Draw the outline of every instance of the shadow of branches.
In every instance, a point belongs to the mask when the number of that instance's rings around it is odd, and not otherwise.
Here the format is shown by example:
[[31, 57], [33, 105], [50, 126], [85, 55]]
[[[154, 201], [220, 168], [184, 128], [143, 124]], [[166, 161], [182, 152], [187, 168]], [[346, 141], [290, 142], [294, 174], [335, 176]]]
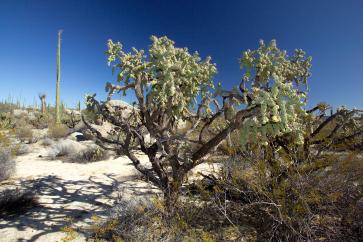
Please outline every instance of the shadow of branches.
[[119, 191], [120, 188], [129, 190], [130, 194], [134, 196], [141, 196], [150, 194], [150, 190], [140, 191], [140, 183], [135, 182], [135, 177], [130, 176], [125, 178], [119, 182], [114, 174], [102, 174], [105, 176], [92, 176], [84, 180], [68, 180], [55, 176], [50, 175], [33, 180], [27, 180], [19, 181], [19, 188], [31, 190], [39, 196], [39, 206], [33, 208], [22, 214], [18, 215], [4, 217], [0, 223], [0, 230], [8, 228], [16, 228], [17, 231], [24, 231], [30, 229], [35, 231], [30, 239], [20, 238], [16, 241], [36, 241], [42, 236], [52, 233], [61, 231], [66, 226], [71, 225], [76, 225], [78, 232], [84, 233], [81, 228], [88, 225], [92, 220], [92, 216], [103, 216], [107, 215], [108, 210], [113, 204], [115, 192]]

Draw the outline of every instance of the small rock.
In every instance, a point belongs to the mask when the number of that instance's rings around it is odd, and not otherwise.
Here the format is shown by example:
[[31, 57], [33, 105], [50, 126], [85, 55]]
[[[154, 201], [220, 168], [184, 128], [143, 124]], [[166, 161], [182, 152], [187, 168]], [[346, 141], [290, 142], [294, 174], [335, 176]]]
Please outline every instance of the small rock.
[[86, 138], [82, 133], [78, 132], [75, 132], [71, 134], [67, 137], [70, 139], [76, 141], [83, 141], [87, 140]]

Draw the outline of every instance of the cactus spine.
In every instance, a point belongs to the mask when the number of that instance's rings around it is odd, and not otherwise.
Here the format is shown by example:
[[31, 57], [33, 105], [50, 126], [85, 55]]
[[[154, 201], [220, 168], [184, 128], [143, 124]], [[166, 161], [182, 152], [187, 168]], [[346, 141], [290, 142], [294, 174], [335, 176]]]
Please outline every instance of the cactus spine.
[[56, 123], [59, 124], [61, 123], [61, 112], [60, 93], [60, 54], [61, 40], [61, 36], [62, 30], [59, 30], [58, 33], [58, 39], [57, 58], [57, 71], [56, 90], [56, 105], [55, 109]]

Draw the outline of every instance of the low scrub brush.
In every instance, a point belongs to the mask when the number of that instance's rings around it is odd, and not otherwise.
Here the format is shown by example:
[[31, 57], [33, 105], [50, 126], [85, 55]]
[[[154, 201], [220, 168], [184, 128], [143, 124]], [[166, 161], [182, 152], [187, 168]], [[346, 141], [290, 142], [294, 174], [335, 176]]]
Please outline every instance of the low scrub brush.
[[99, 161], [107, 159], [109, 156], [108, 152], [96, 145], [91, 145], [89, 146], [88, 146], [76, 154], [75, 154], [69, 158], [73, 162], [79, 163], [83, 163]]
[[14, 148], [13, 147], [13, 152], [16, 156], [23, 155], [27, 154], [31, 152], [31, 147], [30, 149], [29, 145], [25, 144], [17, 144], [13, 146]]
[[109, 153], [95, 144], [90, 142], [79, 142], [69, 139], [61, 140], [53, 144], [53, 145], [48, 155], [54, 159], [58, 157], [67, 162], [81, 163], [85, 163], [98, 161], [107, 159], [109, 157]]
[[101, 240], [112, 241], [165, 241], [167, 242], [182, 241], [252, 241], [255, 236], [254, 231], [246, 227], [232, 226], [222, 214], [215, 209], [212, 209], [203, 202], [194, 200], [184, 200], [173, 213], [173, 215], [169, 214], [163, 204], [163, 201], [156, 197], [148, 200], [133, 199], [127, 200], [119, 200], [110, 212], [110, 216], [106, 222], [96, 217], [93, 218], [94, 222], [92, 227], [93, 237], [97, 241]]
[[49, 126], [48, 131], [48, 136], [51, 138], [58, 139], [66, 137], [69, 133], [69, 130], [67, 126], [62, 124], [55, 125]]
[[218, 178], [213, 176], [204, 176], [205, 180], [199, 185], [200, 194], [203, 199], [211, 204], [217, 205], [219, 211], [223, 211], [231, 223], [237, 225], [249, 225], [254, 227], [257, 232], [257, 241], [358, 241], [363, 235], [362, 225], [363, 217], [363, 160], [355, 155], [345, 155], [329, 154], [322, 160], [316, 160], [306, 163], [289, 165], [280, 159], [270, 163], [265, 160], [256, 160], [248, 162], [242, 157], [238, 157], [226, 163]]
[[0, 193], [0, 217], [4, 217], [18, 214], [22, 214], [27, 211], [27, 210], [35, 207], [39, 205], [37, 196], [32, 192], [31, 191], [27, 191], [16, 189], [7, 189], [1, 192]]
[[15, 134], [18, 139], [22, 142], [28, 143], [32, 143], [36, 142], [36, 138], [34, 137], [32, 127], [31, 127], [28, 125], [24, 126], [15, 128]]
[[16, 165], [15, 161], [12, 159], [11, 150], [10, 150], [6, 148], [0, 147], [0, 181], [6, 180], [7, 179], [13, 175], [15, 173]]

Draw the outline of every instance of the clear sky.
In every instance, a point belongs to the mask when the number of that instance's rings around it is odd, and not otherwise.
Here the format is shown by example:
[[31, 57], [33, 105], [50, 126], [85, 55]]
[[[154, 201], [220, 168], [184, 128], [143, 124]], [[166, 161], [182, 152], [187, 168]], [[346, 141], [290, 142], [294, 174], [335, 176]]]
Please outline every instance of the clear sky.
[[202, 57], [210, 56], [217, 65], [219, 73], [216, 77], [216, 81], [221, 81], [224, 86], [231, 87], [237, 84], [241, 77], [238, 60], [244, 50], [257, 48], [259, 39], [267, 41], [275, 38], [280, 47], [290, 52], [296, 48], [304, 49], [313, 59], [312, 75], [310, 83], [309, 107], [321, 101], [326, 101], [336, 107], [343, 104], [349, 107], [363, 107], [363, 1], [341, 0], [267, 1], [212, 1], [190, 1], [132, 0], [128, 1], [74, 0], [63, 1], [13, 0], [0, 0], [0, 100], [9, 96], [31, 104], [39, 92], [47, 93], [50, 102], [54, 104], [55, 96], [57, 31], [63, 28], [61, 58], [61, 98], [70, 106], [75, 106], [78, 100], [82, 101], [85, 93], [97, 93], [100, 98], [105, 97], [104, 86], [105, 82], [114, 80], [105, 58], [106, 42], [109, 38], [122, 42], [127, 49], [131, 47], [146, 49], [150, 42], [149, 35], [166, 35], [175, 41], [177, 46], [199, 51]]

